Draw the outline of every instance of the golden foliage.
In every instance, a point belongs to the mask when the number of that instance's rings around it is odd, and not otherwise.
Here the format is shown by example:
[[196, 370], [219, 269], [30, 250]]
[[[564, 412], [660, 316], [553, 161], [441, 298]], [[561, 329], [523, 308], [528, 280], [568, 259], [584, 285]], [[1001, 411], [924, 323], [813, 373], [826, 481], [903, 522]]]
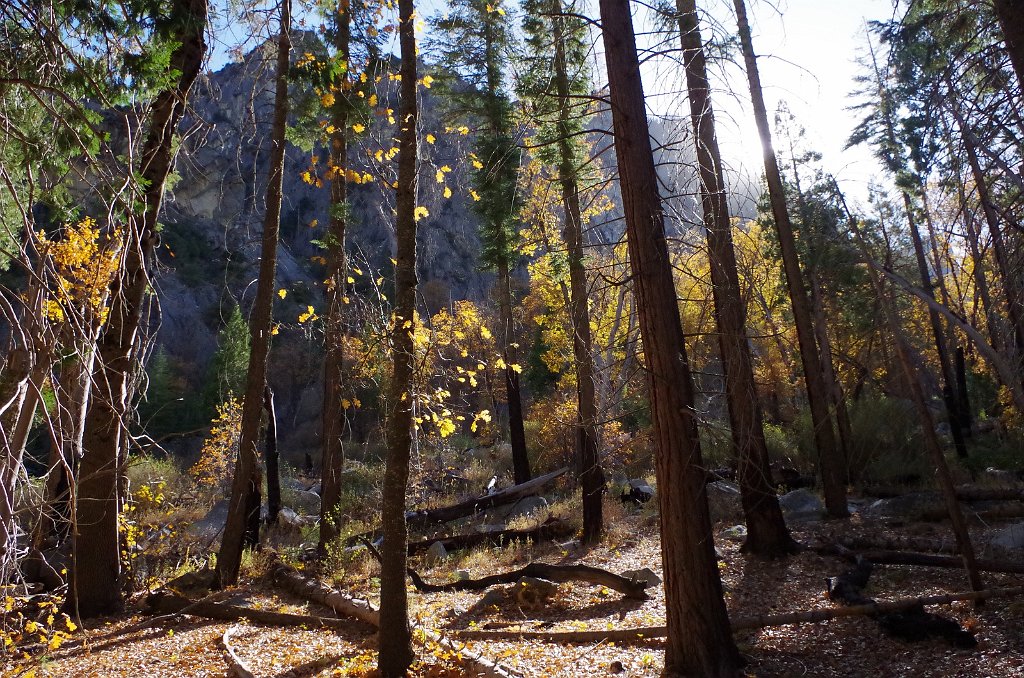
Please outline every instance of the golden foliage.
[[227, 484], [230, 479], [234, 460], [237, 453], [241, 428], [242, 410], [242, 402], [229, 393], [225, 402], [217, 406], [217, 413], [212, 422], [210, 433], [204, 442], [199, 459], [187, 472], [201, 486], [214, 487]]

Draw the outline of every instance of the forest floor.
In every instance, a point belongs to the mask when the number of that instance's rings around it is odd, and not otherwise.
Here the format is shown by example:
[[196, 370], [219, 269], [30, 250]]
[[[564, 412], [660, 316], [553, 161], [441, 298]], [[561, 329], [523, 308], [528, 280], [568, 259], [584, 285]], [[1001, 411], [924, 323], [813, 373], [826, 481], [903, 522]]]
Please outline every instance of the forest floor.
[[[345, 631], [222, 622], [182, 615], [156, 619], [139, 614], [145, 595], [133, 599], [134, 614], [93, 621], [57, 650], [23, 659], [3, 669], [4, 676], [147, 676], [223, 676], [227, 669], [219, 642], [227, 628], [236, 627], [230, 643], [241, 660], [259, 677], [368, 676], [375, 663], [374, 637], [356, 621]], [[939, 639], [910, 643], [887, 637], [870, 617], [847, 617], [824, 622], [737, 632], [735, 639], [747, 663], [747, 676], [1024, 676], [1024, 600], [1001, 597], [976, 610], [969, 602], [929, 609], [955, 619], [976, 636], [978, 647], [961, 650]], [[653, 587], [649, 601], [630, 601], [613, 591], [580, 583], [561, 584], [554, 598], [539, 609], [523, 609], [509, 596], [495, 606], [481, 604], [482, 592], [410, 593], [410, 612], [417, 624], [441, 633], [461, 629], [482, 629], [563, 631], [624, 629], [665, 624], [663, 588]], [[843, 561], [809, 551], [783, 560], [767, 562], [740, 554], [738, 542], [716, 539], [729, 613], [735, 617], [833, 607], [826, 594], [826, 579], [849, 568]], [[572, 542], [490, 549], [419, 570], [428, 581], [448, 581], [457, 566], [477, 577], [517, 567], [532, 560], [550, 563], [583, 563], [617, 572], [646, 567], [662, 574], [656, 523], [649, 509], [618, 515], [602, 546], [585, 551]], [[663, 641], [653, 639], [639, 643], [556, 644], [531, 641], [469, 642], [471, 648], [518, 676], [658, 676], [663, 664]], [[969, 588], [961, 570], [888, 565], [876, 567], [865, 594], [880, 601], [965, 591]], [[935, 523], [892, 524], [868, 521], [855, 514], [849, 521], [805, 523], [793, 526], [794, 537], [808, 546], [846, 534], [949, 538], [948, 526]], [[331, 616], [331, 611], [278, 592], [259, 576], [228, 592], [222, 601], [272, 610]], [[419, 650], [435, 657], [417, 676], [464, 676], [435, 647]], [[348, 592], [375, 602], [375, 569], [371, 566]], [[1024, 575], [984, 574], [986, 588], [1021, 585]]]

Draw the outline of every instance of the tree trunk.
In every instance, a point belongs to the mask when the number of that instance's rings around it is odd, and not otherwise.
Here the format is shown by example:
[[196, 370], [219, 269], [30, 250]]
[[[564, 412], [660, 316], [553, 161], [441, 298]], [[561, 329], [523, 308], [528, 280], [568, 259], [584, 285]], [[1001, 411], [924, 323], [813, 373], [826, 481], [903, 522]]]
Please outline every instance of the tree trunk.
[[[332, 111], [332, 121], [335, 131], [331, 138], [331, 152], [330, 167], [335, 168], [330, 187], [330, 221], [327, 253], [328, 267], [326, 299], [324, 375], [324, 396], [322, 416], [321, 507], [318, 553], [322, 557], [326, 556], [329, 543], [338, 536], [336, 508], [341, 495], [341, 475], [344, 465], [343, 438], [346, 414], [342, 405], [344, 372], [344, 302], [347, 274], [345, 245], [347, 220], [347, 155], [350, 105], [344, 88], [340, 82]], [[335, 26], [334, 46], [336, 50], [335, 58], [348, 63], [350, 56], [351, 6], [334, 16]], [[349, 82], [349, 75], [346, 71], [343, 82]]]
[[[237, 583], [243, 548], [247, 540], [252, 543], [252, 515], [253, 495], [259, 492], [260, 483], [257, 446], [262, 412], [272, 325], [272, 316], [285, 158], [287, 117], [289, 108], [288, 93], [291, 17], [291, 0], [282, 0], [280, 7], [280, 29], [278, 44], [275, 103], [271, 137], [270, 176], [268, 181], [257, 291], [249, 322], [251, 342], [239, 443], [227, 520], [216, 566], [215, 587], [231, 586]], [[255, 524], [258, 528], [258, 504]]]
[[655, 443], [662, 550], [668, 633], [664, 675], [735, 676], [741, 661], [730, 632], [714, 550], [694, 404], [693, 384], [687, 358], [665, 233], [657, 178], [649, 137], [644, 98], [629, 3], [625, 0], [601, 0], [600, 5], [618, 167], [627, 234], [627, 241], [646, 365]]
[[525, 438], [524, 419], [519, 374], [512, 367], [518, 361], [515, 343], [514, 321], [512, 308], [511, 281], [508, 263], [504, 257], [497, 267], [497, 291], [499, 299], [500, 322], [502, 326], [502, 343], [503, 359], [506, 364], [505, 373], [506, 391], [509, 415], [510, 442], [512, 450], [512, 457], [514, 481], [517, 485], [529, 481], [532, 476]]
[[[843, 517], [848, 515], [845, 492], [846, 476], [846, 463], [837, 445], [829, 405], [830, 400], [821, 358], [816, 341], [808, 296], [800, 268], [793, 229], [786, 201], [785, 190], [774, 149], [744, 0], [735, 0], [739, 30], [755, 117], [761, 143], [772, 211], [776, 227], [798, 340], [827, 508], [830, 516]], [[704, 124], [711, 123], [703, 117], [711, 115], [709, 101], [706, 114], [694, 108], [695, 125], [698, 119]], [[718, 204], [725, 206], [724, 185], [718, 183], [718, 189], [722, 194]], [[720, 220], [719, 229], [728, 228], [728, 214]]]
[[148, 266], [159, 238], [157, 227], [166, 179], [171, 171], [174, 158], [174, 141], [178, 123], [185, 109], [187, 95], [202, 66], [206, 51], [207, 0], [174, 0], [166, 26], [178, 44], [170, 58], [171, 67], [181, 74], [173, 87], [158, 94], [151, 108], [149, 128], [142, 152], [139, 171], [144, 189], [142, 215], [133, 215], [125, 226], [121, 269], [111, 286], [109, 318], [98, 342], [90, 406], [83, 435], [83, 457], [79, 468], [71, 581], [68, 592], [69, 607], [85, 618], [118, 611], [123, 606], [119, 540], [117, 518], [120, 507], [118, 489], [126, 443], [126, 410], [129, 398], [129, 379], [136, 368], [138, 335], [150, 285]]
[[1020, 87], [1024, 91], [1024, 4], [1019, 0], [994, 0], [994, 5], [1004, 37], [1007, 51], [1010, 57]]
[[[738, 475], [743, 509], [748, 531], [744, 549], [764, 557], [778, 557], [793, 551], [795, 545], [785, 524], [772, 483], [760, 405], [754, 379], [752, 361], [745, 325], [746, 321], [735, 256], [721, 159], [716, 136], [705, 58], [699, 30], [696, 6], [694, 0], [677, 0], [680, 33], [697, 157], [704, 222], [707, 237], [715, 312], [734, 450], [738, 463]], [[840, 501], [842, 512], [831, 502], [828, 508], [833, 515], [845, 515], [845, 494]]]
[[277, 434], [276, 413], [274, 401], [274, 392], [267, 385], [264, 392], [264, 407], [267, 417], [265, 436], [264, 454], [267, 477], [266, 481], [267, 489], [267, 504], [268, 508], [267, 519], [267, 524], [276, 524], [281, 505], [281, 494], [279, 460], [279, 455], [277, 443]]
[[578, 475], [582, 491], [583, 519], [582, 543], [590, 545], [600, 541], [603, 529], [603, 500], [604, 478], [600, 463], [594, 362], [583, 241], [583, 223], [577, 173], [570, 138], [570, 85], [564, 42], [561, 0], [552, 0], [552, 13], [555, 83], [559, 108], [558, 127], [559, 175], [564, 211], [564, 227], [562, 235], [567, 251], [570, 283], [569, 303], [577, 386], [578, 409], [576, 427], [576, 441], [578, 456]]
[[396, 195], [396, 221], [395, 314], [392, 331], [392, 349], [394, 368], [389, 401], [393, 408], [387, 421], [387, 453], [382, 495], [382, 521], [383, 539], [380, 571], [381, 593], [378, 668], [385, 678], [404, 676], [415, 657], [409, 624], [406, 582], [408, 530], [405, 509], [413, 431], [413, 368], [414, 356], [412, 320], [415, 309], [416, 279], [416, 232], [415, 209], [418, 196], [418, 176], [417, 126], [418, 122], [416, 44], [414, 21], [414, 0], [399, 0], [399, 40], [401, 53], [400, 80], [398, 181]]

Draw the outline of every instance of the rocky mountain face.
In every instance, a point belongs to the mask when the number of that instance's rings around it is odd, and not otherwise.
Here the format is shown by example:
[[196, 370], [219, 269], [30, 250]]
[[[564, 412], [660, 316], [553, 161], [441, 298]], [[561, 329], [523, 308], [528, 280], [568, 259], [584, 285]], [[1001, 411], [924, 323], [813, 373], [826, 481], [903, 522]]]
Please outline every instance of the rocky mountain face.
[[[201, 79], [193, 95], [176, 166], [177, 179], [170, 184], [162, 220], [164, 228], [155, 283], [160, 308], [155, 317], [156, 350], [166, 355], [185, 399], [204, 391], [219, 330], [236, 303], [246, 314], [255, 294], [269, 157], [269, 133], [273, 102], [273, 46], [265, 46]], [[275, 299], [275, 318], [282, 326], [271, 353], [270, 382], [276, 393], [282, 451], [298, 460], [308, 451], [316, 459], [322, 386], [320, 335], [295, 320], [307, 307], [322, 308], [323, 253], [319, 244], [329, 218], [329, 189], [302, 180], [315, 154], [322, 170], [327, 154], [322, 148], [307, 152], [290, 143], [287, 151], [276, 288], [288, 290], [285, 299]], [[429, 313], [460, 299], [487, 300], [494, 276], [479, 269], [478, 219], [472, 209], [467, 161], [473, 135], [447, 131], [442, 119], [443, 100], [425, 88], [421, 95], [421, 130], [436, 137], [433, 144], [422, 143], [421, 202], [430, 214], [419, 221], [420, 298]], [[377, 182], [349, 183], [350, 209], [347, 230], [347, 249], [353, 264], [374, 277], [384, 276], [383, 290], [388, 294], [394, 243], [392, 195]], [[692, 142], [685, 139], [686, 126], [677, 121], [652, 120], [652, 134], [667, 207], [669, 235], [678, 236], [699, 225], [699, 206], [693, 181]], [[390, 147], [389, 126], [380, 117], [366, 135], [351, 144], [350, 164], [379, 173], [389, 171], [370, 160], [377, 149]], [[597, 219], [588, 235], [592, 243], [614, 243], [622, 237], [621, 212], [617, 209]], [[613, 176], [615, 163], [610, 134], [603, 134], [594, 147], [606, 149], [601, 162]], [[317, 37], [308, 33], [295, 36], [296, 52], [300, 55]], [[604, 113], [590, 123], [593, 129], [611, 129], [610, 115]], [[293, 101], [312, 94], [297, 84], [291, 88]], [[384, 90], [379, 95], [384, 107], [399, 108]], [[617, 184], [613, 181], [607, 190], [614, 204], [619, 205]], [[444, 185], [435, 181], [436, 170], [448, 165]], [[445, 185], [453, 190], [450, 200], [443, 197]], [[292, 126], [309, 125], [293, 117]], [[692, 233], [685, 240], [701, 240]]]
[[[269, 156], [269, 132], [273, 103], [272, 53], [258, 48], [243, 60], [206, 75], [192, 98], [193, 115], [184, 124], [190, 131], [183, 141], [161, 221], [164, 227], [156, 282], [160, 307], [156, 332], [157, 350], [168, 355], [181, 381], [200, 393], [217, 345], [217, 332], [236, 303], [246, 312], [255, 293]], [[270, 383], [276, 389], [283, 447], [318, 449], [316, 434], [321, 390], [319, 336], [296, 324], [297, 317], [310, 305], [322, 308], [323, 253], [320, 245], [329, 217], [329, 189], [326, 181], [320, 188], [303, 181], [302, 173], [311, 166], [311, 154], [290, 143], [287, 151], [276, 287], [288, 291], [285, 299], [275, 299], [275, 319], [283, 325], [272, 350]], [[426, 308], [432, 312], [456, 299], [484, 300], [489, 293], [493, 276], [480, 270], [477, 258], [480, 246], [464, 164], [471, 136], [443, 133], [438, 98], [425, 90], [422, 97], [421, 127], [437, 136], [434, 145], [423, 144], [425, 160], [421, 174], [421, 202], [430, 214], [419, 221], [420, 287]], [[391, 196], [376, 183], [349, 184], [350, 210], [347, 231], [347, 248], [354, 266], [389, 281], [394, 244]], [[349, 161], [358, 168], [378, 146], [355, 141]], [[434, 180], [435, 167], [451, 166], [446, 183], [454, 192], [450, 200], [443, 197], [444, 187]], [[314, 148], [322, 169], [327, 152]], [[295, 84], [292, 97], [309, 95]], [[299, 35], [298, 44], [310, 37]]]

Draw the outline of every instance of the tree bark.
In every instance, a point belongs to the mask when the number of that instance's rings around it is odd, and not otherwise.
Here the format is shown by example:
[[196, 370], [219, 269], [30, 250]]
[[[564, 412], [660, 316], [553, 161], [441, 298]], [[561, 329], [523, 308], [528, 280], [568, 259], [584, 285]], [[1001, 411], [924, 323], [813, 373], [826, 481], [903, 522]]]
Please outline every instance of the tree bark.
[[[736, 261], [721, 158], [717, 140], [707, 71], [694, 0], [677, 0], [680, 34], [697, 158], [704, 223], [708, 245], [712, 288], [734, 453], [737, 460], [741, 500], [748, 531], [744, 550], [766, 557], [779, 557], [794, 550], [795, 544], [789, 535], [772, 483], [761, 409], [756, 388]], [[826, 484], [826, 502], [831, 515], [846, 515], [845, 493], [837, 504], [831, 485]]]
[[[324, 398], [322, 415], [321, 506], [318, 554], [326, 557], [328, 545], [338, 534], [336, 509], [341, 495], [341, 475], [344, 465], [343, 437], [346, 414], [343, 404], [344, 356], [344, 303], [347, 274], [347, 265], [345, 247], [347, 220], [347, 181], [346, 177], [350, 104], [344, 87], [339, 86], [332, 112], [332, 121], [335, 131], [331, 138], [330, 166], [334, 171], [330, 186], [330, 216], [327, 254], [328, 264], [326, 299], [324, 375]], [[348, 63], [350, 58], [351, 4], [334, 15], [335, 31], [334, 36], [335, 58]], [[344, 82], [350, 81], [347, 69]]]
[[[794, 318], [808, 399], [828, 513], [833, 517], [844, 517], [848, 515], [845, 492], [846, 476], [846, 461], [836, 443], [835, 432], [829, 406], [830, 396], [826, 387], [824, 370], [815, 335], [809, 300], [799, 262], [793, 228], [786, 202], [785, 190], [774, 149], [744, 0], [734, 0], [753, 108], [763, 153], [766, 179]], [[701, 115], [695, 108], [695, 123], [711, 124], [702, 117], [711, 115], [709, 101], [708, 110]], [[723, 194], [718, 201], [720, 210], [725, 206], [724, 185], [718, 183], [718, 189]], [[720, 230], [728, 220], [726, 213], [724, 222], [719, 224]], [[751, 375], [750, 384], [744, 388], [752, 388], [753, 380]]]
[[564, 212], [564, 226], [562, 235], [568, 255], [569, 279], [569, 304], [577, 387], [577, 401], [576, 442], [578, 457], [577, 473], [582, 491], [583, 517], [582, 544], [594, 544], [600, 541], [603, 530], [603, 502], [604, 476], [601, 468], [597, 421], [595, 374], [583, 241], [583, 223], [579, 192], [578, 172], [573, 160], [570, 124], [571, 106], [569, 76], [563, 36], [564, 22], [561, 0], [552, 0], [552, 13], [555, 87], [558, 100], [558, 128], [559, 176]]
[[1007, 50], [1020, 87], [1024, 91], [1024, 4], [1019, 0], [994, 0], [994, 5], [1004, 37]]
[[[243, 548], [248, 540], [252, 544], [252, 512], [254, 495], [258, 496], [261, 484], [257, 447], [263, 408], [263, 402], [272, 327], [272, 317], [285, 159], [287, 118], [289, 109], [288, 92], [289, 61], [291, 48], [291, 0], [281, 0], [278, 43], [275, 101], [271, 136], [270, 173], [267, 189], [256, 297], [250, 316], [250, 350], [237, 459], [235, 466], [230, 503], [223, 538], [216, 565], [215, 587], [227, 587], [237, 583]], [[258, 503], [256, 524], [258, 530]]]
[[630, 6], [626, 0], [601, 0], [600, 4], [617, 161], [626, 226], [629, 257], [633, 277], [647, 373], [654, 438], [659, 507], [668, 635], [664, 675], [734, 676], [742, 662], [731, 636], [714, 549], [694, 407], [692, 376], [689, 369], [665, 233], [658, 183], [651, 147]]
[[389, 400], [393, 408], [387, 421], [387, 451], [382, 496], [383, 557], [380, 570], [381, 599], [378, 668], [385, 678], [404, 676], [415, 657], [409, 624], [406, 579], [408, 531], [405, 510], [413, 429], [413, 369], [414, 353], [412, 327], [417, 282], [416, 273], [416, 230], [415, 212], [418, 190], [417, 125], [418, 121], [416, 43], [414, 23], [414, 0], [399, 0], [399, 40], [401, 53], [400, 84], [398, 180], [396, 198], [396, 220], [395, 317], [392, 330], [392, 350], [394, 366]]
[[170, 66], [180, 74], [172, 88], [160, 92], [150, 110], [150, 122], [141, 157], [139, 172], [144, 188], [142, 213], [129, 218], [124, 228], [121, 268], [111, 287], [109, 318], [98, 342], [90, 407], [83, 435], [83, 457], [79, 468], [71, 581], [68, 592], [69, 607], [85, 618], [119, 611], [123, 606], [119, 540], [117, 519], [120, 506], [118, 489], [126, 443], [126, 410], [129, 398], [129, 381], [138, 358], [136, 346], [150, 282], [148, 267], [159, 238], [157, 227], [166, 179], [173, 167], [175, 134], [191, 87], [199, 73], [206, 53], [207, 0], [175, 0], [164, 27], [178, 44], [170, 58]]

